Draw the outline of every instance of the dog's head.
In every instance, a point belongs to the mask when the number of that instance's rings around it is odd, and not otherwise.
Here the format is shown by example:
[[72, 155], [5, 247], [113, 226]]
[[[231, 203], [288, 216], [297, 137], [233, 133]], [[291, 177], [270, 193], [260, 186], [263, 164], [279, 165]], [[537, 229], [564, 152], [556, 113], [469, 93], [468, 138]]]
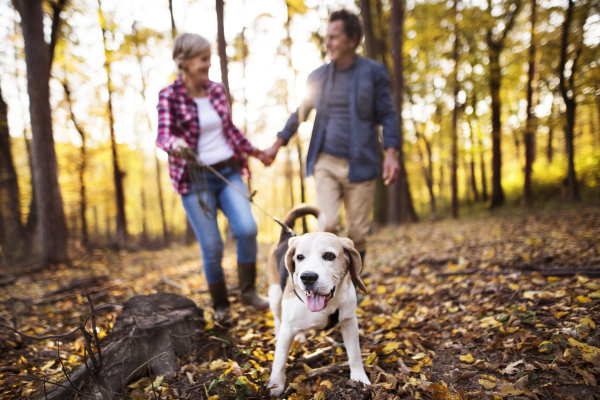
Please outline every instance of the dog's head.
[[302, 236], [289, 239], [289, 248], [286, 254], [286, 267], [291, 275], [295, 286], [306, 293], [308, 308], [313, 312], [321, 311], [326, 307], [329, 300], [334, 296], [336, 288], [348, 272], [355, 286], [366, 293], [366, 289], [360, 277], [362, 265], [359, 253], [354, 247], [352, 240], [338, 237], [330, 233], [310, 233]]

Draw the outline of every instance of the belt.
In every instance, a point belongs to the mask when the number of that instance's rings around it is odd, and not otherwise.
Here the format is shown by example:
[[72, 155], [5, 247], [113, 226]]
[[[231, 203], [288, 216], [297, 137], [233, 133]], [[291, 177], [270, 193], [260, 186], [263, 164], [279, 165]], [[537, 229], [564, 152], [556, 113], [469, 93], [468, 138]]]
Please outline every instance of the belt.
[[[214, 164], [209, 165], [211, 168], [217, 171], [220, 171], [226, 168], [231, 167], [233, 168], [240, 167], [243, 165], [242, 161], [235, 159], [235, 157], [232, 157], [228, 159]], [[206, 171], [210, 171], [210, 170], [207, 166], [201, 165], [197, 165], [196, 168], [200, 170]]]

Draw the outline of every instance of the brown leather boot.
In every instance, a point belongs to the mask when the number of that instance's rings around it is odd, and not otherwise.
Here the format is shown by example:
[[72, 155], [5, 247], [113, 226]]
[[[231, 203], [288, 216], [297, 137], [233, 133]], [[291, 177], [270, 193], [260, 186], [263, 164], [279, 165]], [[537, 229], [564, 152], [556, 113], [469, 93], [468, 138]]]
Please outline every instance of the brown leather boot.
[[226, 285], [225, 281], [217, 283], [208, 285], [210, 294], [213, 302], [213, 307], [215, 311], [213, 318], [216, 320], [221, 320], [228, 316], [230, 308], [230, 303], [228, 299], [228, 294]]
[[262, 310], [269, 307], [268, 299], [256, 292], [256, 263], [238, 263], [238, 271], [240, 295], [241, 304], [253, 306], [255, 309]]

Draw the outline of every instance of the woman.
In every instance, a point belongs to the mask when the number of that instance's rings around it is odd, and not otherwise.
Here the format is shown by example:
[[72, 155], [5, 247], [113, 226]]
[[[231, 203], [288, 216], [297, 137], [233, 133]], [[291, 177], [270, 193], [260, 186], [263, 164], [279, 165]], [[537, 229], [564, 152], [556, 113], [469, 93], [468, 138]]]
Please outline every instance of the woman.
[[[255, 283], [256, 278], [257, 230], [248, 199], [240, 194], [237, 189], [247, 194], [247, 189], [240, 174], [249, 175], [246, 156], [251, 155], [263, 161], [263, 152], [253, 147], [244, 134], [233, 125], [227, 95], [223, 85], [209, 80], [208, 73], [210, 66], [211, 51], [209, 42], [199, 35], [186, 33], [178, 36], [174, 42], [173, 57], [180, 73], [173, 83], [161, 91], [157, 108], [159, 121], [157, 146], [169, 154], [169, 170], [175, 191], [180, 194], [185, 211], [201, 246], [204, 269], [215, 312], [215, 318], [220, 319], [228, 315], [230, 305], [222, 265], [223, 244], [215, 216], [219, 207], [228, 219], [237, 242], [237, 253], [239, 284], [242, 303], [260, 309], [268, 308], [268, 300], [256, 292]], [[228, 180], [235, 188], [230, 186], [202, 164], [210, 165]], [[189, 149], [197, 153], [200, 163], [188, 163]], [[191, 176], [201, 177], [200, 182], [191, 180]]]

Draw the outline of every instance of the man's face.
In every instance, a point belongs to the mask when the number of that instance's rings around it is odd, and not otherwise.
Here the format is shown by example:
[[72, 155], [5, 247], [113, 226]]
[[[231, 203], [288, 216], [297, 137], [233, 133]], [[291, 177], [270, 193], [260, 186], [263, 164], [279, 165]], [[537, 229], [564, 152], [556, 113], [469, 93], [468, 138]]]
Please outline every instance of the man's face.
[[356, 40], [348, 38], [344, 30], [344, 23], [340, 20], [335, 20], [337, 21], [330, 22], [327, 29], [327, 34], [325, 43], [330, 61], [335, 62], [355, 52], [355, 44]]

